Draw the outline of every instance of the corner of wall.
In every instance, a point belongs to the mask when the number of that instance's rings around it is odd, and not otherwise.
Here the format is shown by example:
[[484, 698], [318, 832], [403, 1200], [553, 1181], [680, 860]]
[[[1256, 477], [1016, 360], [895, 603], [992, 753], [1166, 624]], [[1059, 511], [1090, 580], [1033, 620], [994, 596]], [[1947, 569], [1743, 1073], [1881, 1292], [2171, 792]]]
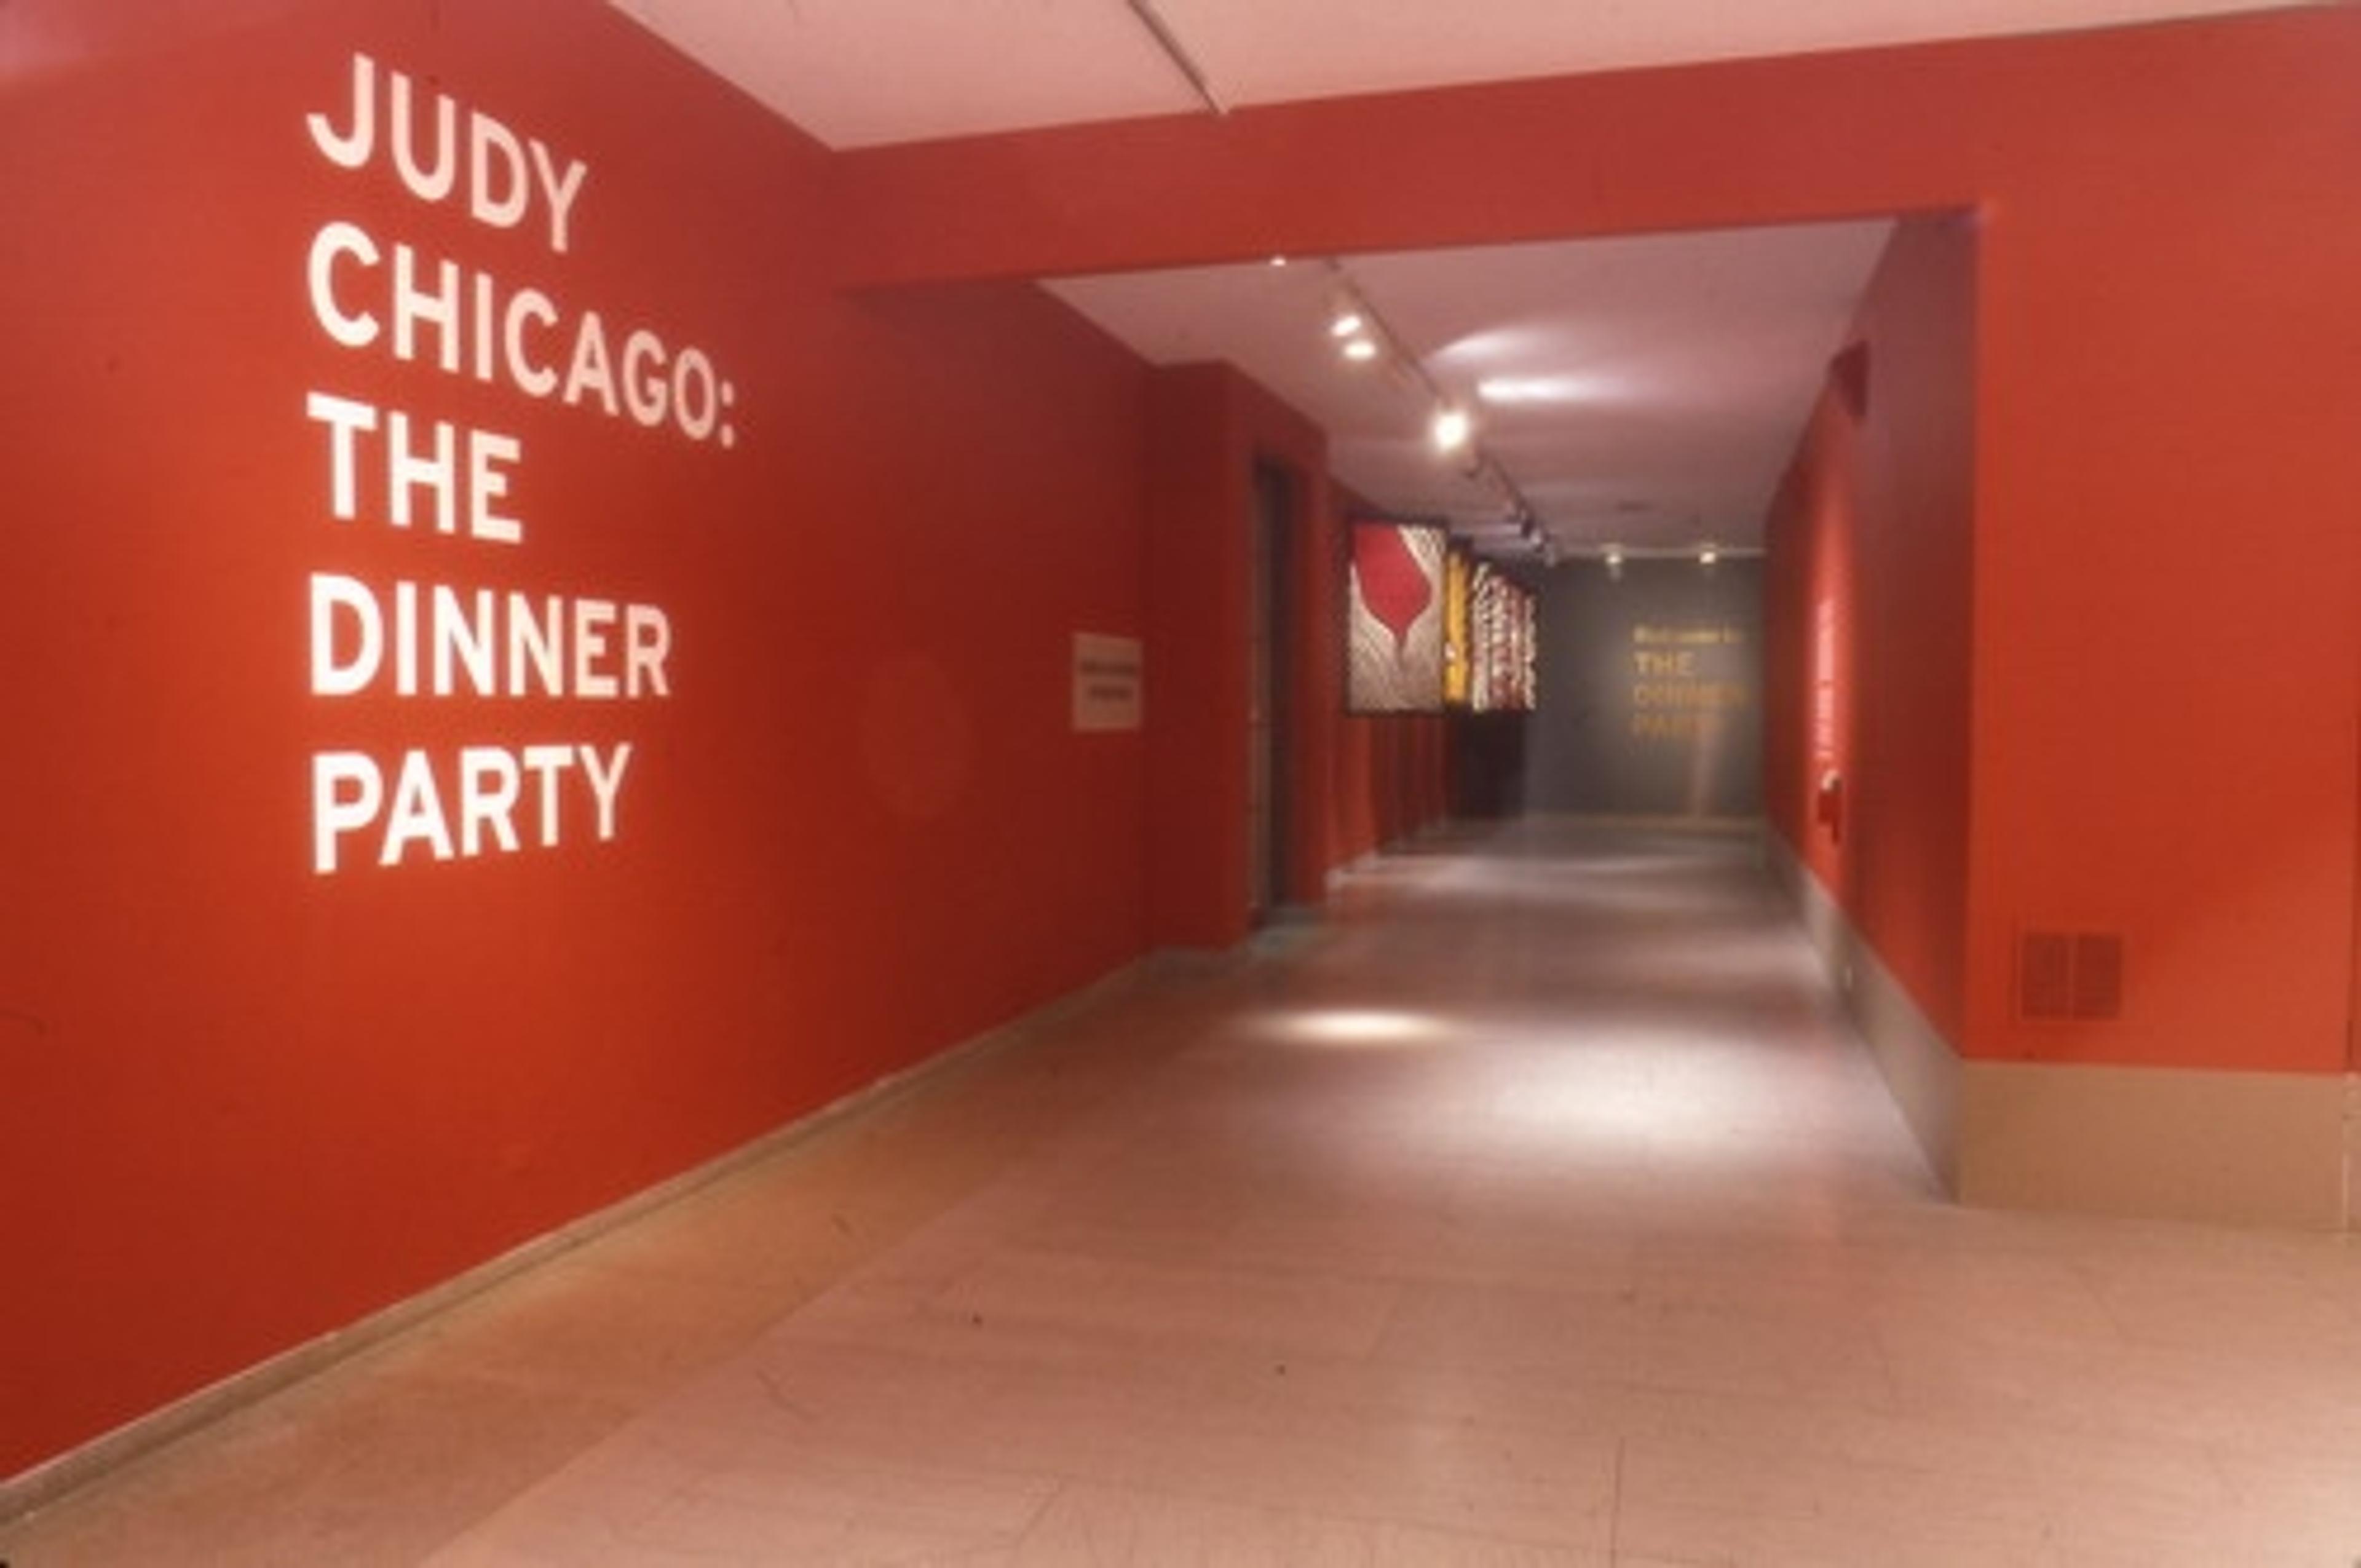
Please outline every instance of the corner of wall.
[[1968, 1059], [1935, 1027], [1785, 839], [1766, 834], [1768, 865], [1796, 905], [1798, 917], [1931, 1168], [1956, 1201], [1973, 1206], [2319, 1231], [2351, 1228], [2361, 1195], [2361, 1077]]
[[1961, 1111], [1965, 1073], [1958, 1050], [1932, 1024], [1789, 844], [1774, 830], [1765, 834], [1769, 866], [1795, 904], [1801, 924], [1857, 1025], [1923, 1156], [1947, 1193], [1962, 1197]]

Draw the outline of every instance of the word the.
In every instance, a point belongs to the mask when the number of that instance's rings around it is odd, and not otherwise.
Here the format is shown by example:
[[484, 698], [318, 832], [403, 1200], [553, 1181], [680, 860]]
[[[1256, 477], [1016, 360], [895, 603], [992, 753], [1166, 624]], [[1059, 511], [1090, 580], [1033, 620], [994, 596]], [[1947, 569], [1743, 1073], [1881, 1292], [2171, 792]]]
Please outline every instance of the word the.
[[[386, 477], [386, 519], [393, 527], [412, 524], [413, 492], [425, 489], [434, 505], [437, 532], [456, 532], [460, 495], [459, 434], [451, 422], [433, 422], [427, 448], [412, 445], [411, 417], [398, 410], [387, 413], [383, 452], [375, 455]], [[471, 428], [464, 433], [467, 532], [473, 537], [508, 543], [521, 543], [523, 532], [518, 520], [492, 512], [491, 504], [508, 495], [509, 469], [522, 454], [517, 438]], [[331, 431], [331, 509], [335, 519], [349, 521], [357, 516], [358, 436], [379, 430], [379, 410], [362, 402], [313, 390], [307, 395], [306, 414]]]

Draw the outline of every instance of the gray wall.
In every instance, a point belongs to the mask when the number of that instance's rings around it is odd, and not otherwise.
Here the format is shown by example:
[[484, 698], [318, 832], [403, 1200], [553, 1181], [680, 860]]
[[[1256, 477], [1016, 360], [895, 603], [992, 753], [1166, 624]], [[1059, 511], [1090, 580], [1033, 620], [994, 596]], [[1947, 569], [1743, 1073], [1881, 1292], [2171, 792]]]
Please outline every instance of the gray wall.
[[1524, 802], [1532, 810], [1667, 817], [1753, 817], [1762, 810], [1762, 575], [1758, 560], [1724, 561], [1708, 569], [1690, 560], [1627, 561], [1617, 576], [1598, 561], [1570, 562], [1542, 576], [1538, 636], [1540, 707], [1527, 731]]

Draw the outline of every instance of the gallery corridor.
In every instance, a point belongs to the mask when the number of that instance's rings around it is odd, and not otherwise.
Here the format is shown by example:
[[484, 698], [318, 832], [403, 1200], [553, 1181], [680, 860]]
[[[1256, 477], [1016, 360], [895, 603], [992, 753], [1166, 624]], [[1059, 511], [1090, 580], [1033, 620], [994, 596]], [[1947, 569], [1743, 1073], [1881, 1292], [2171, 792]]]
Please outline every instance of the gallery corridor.
[[1322, 1564], [2347, 1564], [2361, 1555], [2361, 1255], [2334, 1238], [1965, 1211], [1945, 1202], [1744, 836], [1644, 834], [1558, 824], [1437, 835], [1354, 874], [1321, 922], [1273, 931], [1249, 958], [1157, 962], [730, 1176], [0, 1533], [11, 1568], [124, 1563]]

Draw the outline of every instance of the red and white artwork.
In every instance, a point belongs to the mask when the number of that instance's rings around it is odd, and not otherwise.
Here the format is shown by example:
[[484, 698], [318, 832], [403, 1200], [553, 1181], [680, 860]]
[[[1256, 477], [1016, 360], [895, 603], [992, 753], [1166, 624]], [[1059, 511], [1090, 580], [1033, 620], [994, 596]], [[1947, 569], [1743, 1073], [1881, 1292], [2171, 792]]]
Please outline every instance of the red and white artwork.
[[1354, 712], [1440, 712], [1444, 703], [1444, 568], [1448, 542], [1444, 529], [1430, 525], [1357, 521], [1353, 525], [1348, 598], [1347, 701]]

